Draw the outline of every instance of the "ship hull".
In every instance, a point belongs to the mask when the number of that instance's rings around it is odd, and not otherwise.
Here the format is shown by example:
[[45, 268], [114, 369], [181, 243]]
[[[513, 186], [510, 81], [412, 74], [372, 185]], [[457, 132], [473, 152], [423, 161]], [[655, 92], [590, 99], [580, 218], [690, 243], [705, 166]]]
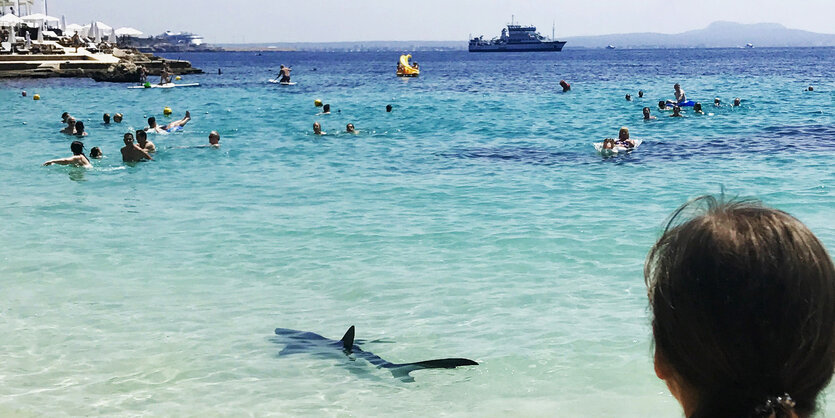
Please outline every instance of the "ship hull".
[[545, 42], [533, 44], [473, 44], [469, 45], [469, 52], [557, 52], [561, 51], [566, 42], [558, 41], [553, 42]]

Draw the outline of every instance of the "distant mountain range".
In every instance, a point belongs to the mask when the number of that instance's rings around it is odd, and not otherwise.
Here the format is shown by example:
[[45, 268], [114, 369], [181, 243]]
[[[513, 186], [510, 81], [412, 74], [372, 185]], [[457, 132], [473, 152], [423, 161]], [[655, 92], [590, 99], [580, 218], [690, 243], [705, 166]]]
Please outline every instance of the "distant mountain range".
[[[835, 46], [835, 34], [824, 34], [787, 28], [781, 24], [773, 23], [744, 24], [720, 21], [712, 23], [707, 28], [675, 34], [645, 33], [618, 34], [557, 38], [568, 41], [565, 48], [603, 48], [609, 45], [619, 48], [697, 48], [742, 47], [749, 43], [757, 47], [800, 47]], [[302, 42], [285, 42], [250, 44], [217, 44], [225, 50], [242, 51], [424, 51], [467, 50], [467, 41], [355, 41], [353, 42], [322, 42], [318, 43]]]
[[677, 34], [640, 33], [569, 37], [563, 40], [569, 41], [565, 48], [601, 48], [611, 45], [617, 48], [701, 48], [724, 47], [742, 47], [749, 43], [757, 47], [794, 47], [835, 46], [835, 34], [823, 34], [787, 28], [781, 24], [773, 23], [744, 24], [720, 21], [711, 24], [703, 29], [689, 31]]

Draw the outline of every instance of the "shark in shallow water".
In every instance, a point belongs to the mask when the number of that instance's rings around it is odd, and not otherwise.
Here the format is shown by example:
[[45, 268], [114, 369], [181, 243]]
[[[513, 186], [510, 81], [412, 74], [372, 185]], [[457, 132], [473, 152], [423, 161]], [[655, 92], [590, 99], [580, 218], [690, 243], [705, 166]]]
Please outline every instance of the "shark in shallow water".
[[282, 328], [276, 328], [275, 333], [278, 337], [276, 341], [286, 345], [279, 354], [279, 356], [301, 353], [307, 353], [323, 355], [330, 357], [334, 354], [343, 355], [352, 361], [358, 358], [364, 359], [375, 366], [389, 370], [393, 376], [408, 381], [412, 381], [410, 373], [416, 370], [439, 368], [449, 369], [461, 366], [470, 366], [479, 365], [475, 361], [463, 358], [449, 358], [399, 364], [390, 362], [370, 352], [362, 350], [359, 346], [363, 341], [355, 340], [355, 327], [351, 326], [340, 340], [332, 340], [315, 333]]

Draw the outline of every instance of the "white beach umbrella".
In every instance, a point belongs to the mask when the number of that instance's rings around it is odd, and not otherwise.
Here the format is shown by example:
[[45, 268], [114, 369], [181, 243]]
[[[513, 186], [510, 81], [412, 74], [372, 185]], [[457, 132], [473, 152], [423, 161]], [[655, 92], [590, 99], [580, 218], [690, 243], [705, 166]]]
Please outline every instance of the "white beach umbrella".
[[74, 33], [79, 33], [79, 35], [81, 35], [85, 27], [78, 24], [70, 24], [66, 26], [65, 34]]
[[95, 36], [95, 43], [98, 44], [102, 42], [102, 34], [103, 30], [96, 25]]
[[122, 28], [116, 29], [115, 32], [117, 36], [124, 36], [133, 37], [140, 36], [144, 33], [132, 27], [124, 27]]
[[0, 16], [0, 26], [8, 26], [12, 27], [14, 26], [18, 26], [23, 23], [22, 19], [14, 15], [10, 14], [5, 14], [7, 15]]
[[41, 22], [58, 22], [60, 19], [40, 13], [28, 15], [21, 18], [23, 21], [36, 23]]
[[116, 43], [117, 37], [117, 33], [116, 35], [115, 29], [111, 28], [111, 30], [108, 38], [108, 42], [115, 43]]

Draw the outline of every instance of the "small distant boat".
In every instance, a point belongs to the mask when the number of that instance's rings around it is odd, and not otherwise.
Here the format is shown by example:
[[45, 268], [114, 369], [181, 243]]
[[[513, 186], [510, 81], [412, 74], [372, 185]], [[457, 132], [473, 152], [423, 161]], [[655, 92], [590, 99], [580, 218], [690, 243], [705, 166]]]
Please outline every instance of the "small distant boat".
[[744, 46], [747, 48], [754, 48], [754, 45], [752, 43], [748, 43]]
[[401, 55], [397, 68], [396, 75], [399, 77], [418, 77], [420, 73], [419, 67], [417, 63], [412, 63], [410, 62], [412, 55], [409, 54], [405, 55]]
[[606, 49], [611, 50], [617, 49], [616, 48], [616, 47], [612, 45], [608, 45], [607, 44]]

